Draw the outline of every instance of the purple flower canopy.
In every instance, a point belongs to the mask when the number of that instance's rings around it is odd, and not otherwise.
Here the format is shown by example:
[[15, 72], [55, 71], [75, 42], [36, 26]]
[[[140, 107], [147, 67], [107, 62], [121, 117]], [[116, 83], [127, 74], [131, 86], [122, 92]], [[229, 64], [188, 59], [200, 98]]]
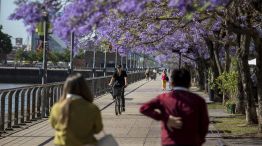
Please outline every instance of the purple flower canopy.
[[[53, 32], [65, 41], [69, 40], [71, 32], [74, 32], [77, 38], [77, 48], [83, 48], [88, 46], [88, 41], [78, 41], [95, 32], [97, 37], [93, 38], [95, 43], [103, 43], [112, 45], [113, 52], [117, 50], [123, 56], [132, 51], [149, 55], [157, 56], [155, 59], [162, 62], [167, 61], [174, 60], [175, 56], [174, 50], [178, 50], [182, 54], [197, 58], [196, 56], [206, 58], [210, 56], [204, 38], [208, 36], [214, 36], [214, 31], [220, 31], [222, 24], [222, 19], [212, 20], [208, 19], [201, 21], [198, 13], [191, 14], [191, 12], [203, 7], [210, 9], [228, 4], [229, 0], [168, 0], [166, 4], [164, 0], [97, 0], [75, 0], [66, 4], [65, 6], [60, 5], [64, 9], [59, 9], [59, 4], [59, 0], [44, 0], [44, 3], [27, 1], [18, 5], [18, 7], [10, 17], [11, 19], [16, 20], [22, 19], [27, 26], [33, 31], [36, 24], [41, 21], [43, 7], [50, 13], [50, 21], [53, 25]], [[231, 38], [234, 39], [234, 36], [230, 35], [227, 39]], [[206, 27], [211, 24], [211, 27]], [[257, 31], [261, 31], [261, 28]]]
[[37, 23], [41, 22], [43, 16], [43, 12], [45, 11], [49, 13], [49, 19], [52, 20], [55, 18], [55, 13], [61, 8], [59, 0], [44, 0], [43, 4], [38, 1], [33, 1], [25, 0], [21, 2], [18, 1], [17, 4], [18, 6], [15, 10], [9, 17], [10, 20], [18, 20], [22, 19], [25, 26], [28, 26], [28, 29], [26, 29], [30, 32], [34, 31]]

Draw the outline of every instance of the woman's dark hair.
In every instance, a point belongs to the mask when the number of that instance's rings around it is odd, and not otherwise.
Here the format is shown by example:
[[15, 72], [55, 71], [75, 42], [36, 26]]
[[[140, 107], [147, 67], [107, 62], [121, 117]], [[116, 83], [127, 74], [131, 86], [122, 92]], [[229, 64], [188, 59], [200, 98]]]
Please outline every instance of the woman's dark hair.
[[87, 101], [92, 102], [93, 102], [93, 95], [91, 93], [90, 89], [87, 84], [85, 78], [79, 73], [75, 73], [77, 74], [72, 74], [68, 76], [64, 84], [63, 93], [61, 99], [62, 100], [64, 100], [65, 99], [67, 94], [75, 94], [80, 96]]
[[189, 88], [191, 84], [191, 79], [190, 72], [188, 70], [184, 69], [174, 69], [171, 74], [171, 80], [176, 88], [177, 86], [182, 87]]
[[60, 97], [60, 101], [62, 105], [61, 108], [61, 114], [59, 119], [57, 120], [62, 123], [63, 123], [65, 127], [63, 128], [66, 128], [68, 124], [69, 116], [70, 105], [72, 101], [72, 99], [68, 98], [66, 98], [67, 94], [73, 94], [81, 96], [84, 99], [88, 102], [93, 102], [93, 96], [91, 93], [91, 91], [87, 84], [85, 79], [80, 73], [76, 73], [68, 76], [64, 84], [62, 96]]

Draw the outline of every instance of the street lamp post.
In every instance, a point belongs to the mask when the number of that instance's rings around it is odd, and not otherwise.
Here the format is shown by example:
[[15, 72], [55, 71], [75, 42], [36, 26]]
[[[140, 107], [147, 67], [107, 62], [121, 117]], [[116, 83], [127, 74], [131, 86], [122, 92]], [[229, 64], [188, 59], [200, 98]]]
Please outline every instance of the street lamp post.
[[136, 53], [134, 53], [133, 56], [133, 64], [132, 65], [133, 71], [137, 71], [135, 70], [136, 68]]
[[107, 49], [105, 47], [104, 58], [104, 76], [106, 76], [106, 71], [107, 57]]
[[135, 57], [136, 62], [136, 66], [135, 64], [137, 70], [140, 71], [139, 66], [139, 55], [137, 53]]
[[70, 58], [69, 69], [69, 73], [70, 75], [73, 71], [73, 67], [74, 69], [73, 63], [74, 49], [74, 41], [75, 37], [74, 32], [71, 32], [71, 43]]
[[126, 58], [126, 65], [125, 66], [127, 72], [128, 70], [128, 53], [127, 51]]
[[120, 62], [121, 66], [123, 66], [123, 58], [124, 57], [120, 56], [121, 57]]
[[140, 56], [138, 54], [136, 57], [137, 63], [136, 67], [137, 67], [140, 72]]
[[142, 69], [146, 68], [145, 67], [145, 56], [143, 52], [143, 62]]
[[93, 52], [93, 67], [92, 71], [93, 73], [93, 79], [95, 76], [95, 71], [96, 57], [96, 47], [94, 47]]
[[140, 72], [141, 70], [141, 56], [140, 55], [136, 55], [136, 59], [137, 61], [136, 65]]
[[131, 71], [132, 67], [132, 53], [130, 53], [129, 57], [130, 55], [130, 60], [129, 64], [130, 66], [129, 67]]
[[[41, 70], [42, 78], [42, 84], [46, 84], [47, 82], [47, 55], [48, 39], [48, 12], [44, 9], [42, 14], [43, 18], [43, 30], [44, 34], [43, 39], [43, 55], [42, 72]], [[47, 93], [47, 88], [43, 88], [42, 92], [43, 96], [41, 96], [41, 117], [43, 118], [47, 116], [49, 114], [47, 108], [48, 102], [46, 97]]]
[[44, 36], [43, 40], [44, 38], [43, 45], [43, 56], [42, 71], [43, 69], [42, 78], [42, 84], [46, 84], [47, 80], [47, 55], [48, 39], [48, 15], [47, 11], [44, 10], [43, 14], [43, 18], [44, 24], [43, 22], [44, 26], [43, 24], [44, 30], [43, 28], [44, 32]]
[[117, 68], [118, 55], [118, 49], [116, 47], [115, 58], [115, 68]]

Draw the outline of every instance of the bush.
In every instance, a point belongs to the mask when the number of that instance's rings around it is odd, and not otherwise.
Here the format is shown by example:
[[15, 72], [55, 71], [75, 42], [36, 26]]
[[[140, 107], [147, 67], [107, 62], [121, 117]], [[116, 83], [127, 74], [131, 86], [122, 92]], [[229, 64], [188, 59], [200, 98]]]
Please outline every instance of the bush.
[[230, 96], [230, 98], [235, 98], [237, 93], [237, 85], [238, 73], [235, 71], [229, 71], [231, 72], [226, 73], [228, 72], [223, 72], [216, 80], [215, 78], [215, 83], [220, 91], [221, 92], [224, 94], [228, 93]]

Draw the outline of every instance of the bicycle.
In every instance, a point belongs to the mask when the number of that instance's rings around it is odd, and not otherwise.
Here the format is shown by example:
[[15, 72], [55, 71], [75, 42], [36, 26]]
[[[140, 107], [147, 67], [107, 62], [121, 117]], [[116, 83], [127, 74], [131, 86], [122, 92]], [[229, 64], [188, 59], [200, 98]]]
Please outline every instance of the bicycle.
[[121, 115], [121, 114], [123, 110], [122, 100], [121, 96], [124, 96], [123, 90], [124, 92], [124, 87], [112, 87], [112, 95], [115, 101], [115, 114], [117, 115]]

